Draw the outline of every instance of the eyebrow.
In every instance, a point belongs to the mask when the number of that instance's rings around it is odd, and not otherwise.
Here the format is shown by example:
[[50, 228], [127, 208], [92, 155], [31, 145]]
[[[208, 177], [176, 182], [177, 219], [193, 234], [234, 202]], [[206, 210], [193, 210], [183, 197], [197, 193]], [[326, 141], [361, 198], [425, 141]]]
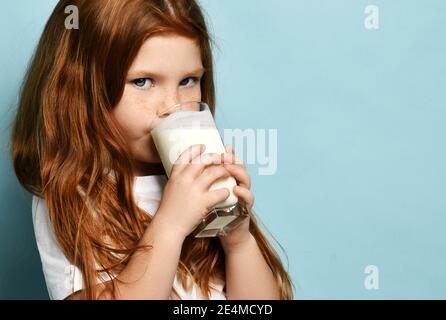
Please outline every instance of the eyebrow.
[[[146, 77], [150, 77], [162, 79], [164, 75], [153, 72], [149, 70], [133, 70], [128, 73], [129, 77], [141, 76]], [[189, 71], [184, 73], [185, 76], [190, 76], [199, 74], [201, 75], [205, 73], [206, 69], [201, 67], [194, 70]]]

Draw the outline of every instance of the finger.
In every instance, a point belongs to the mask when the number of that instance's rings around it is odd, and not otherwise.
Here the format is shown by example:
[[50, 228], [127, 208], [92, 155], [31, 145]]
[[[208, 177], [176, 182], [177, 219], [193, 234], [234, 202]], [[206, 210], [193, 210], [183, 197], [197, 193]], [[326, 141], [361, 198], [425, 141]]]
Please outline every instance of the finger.
[[215, 207], [217, 204], [227, 199], [230, 195], [230, 191], [226, 188], [223, 188], [214, 190], [208, 192], [207, 201], [207, 205], [208, 211]]
[[229, 145], [225, 145], [225, 148], [228, 153], [230, 153], [235, 154], [232, 146], [228, 144]]
[[245, 203], [248, 209], [250, 209], [253, 207], [254, 201], [254, 197], [253, 193], [249, 190], [243, 187], [239, 186], [235, 186], [233, 189], [234, 194], [240, 199], [242, 199]]
[[196, 157], [200, 155], [204, 152], [206, 148], [204, 144], [196, 144], [198, 145], [193, 145], [191, 146], [181, 153], [177, 160], [173, 163], [171, 175], [176, 174], [181, 171]]
[[247, 171], [243, 166], [225, 163], [224, 166], [229, 172], [237, 181], [239, 185], [248, 189], [252, 188], [251, 187], [251, 180], [249, 175]]
[[230, 145], [226, 145], [225, 148], [226, 151], [234, 156], [235, 161], [233, 161], [237, 164], [239, 164], [243, 165], [243, 163], [235, 154], [235, 152], [232, 146]]
[[190, 165], [184, 170], [188, 170], [189, 173], [194, 177], [198, 177], [203, 171], [206, 167], [213, 165], [218, 165], [222, 164], [221, 155], [214, 153], [208, 153], [204, 154], [201, 154], [196, 157], [191, 161], [191, 165]]
[[240, 166], [244, 167], [243, 163], [240, 160], [235, 154], [228, 152], [226, 153], [222, 153], [222, 162], [225, 163], [240, 165]]
[[214, 165], [208, 167], [204, 169], [202, 173], [197, 180], [197, 182], [207, 190], [210, 188], [212, 184], [221, 179], [222, 179], [230, 177], [230, 173], [223, 166], [219, 165]]

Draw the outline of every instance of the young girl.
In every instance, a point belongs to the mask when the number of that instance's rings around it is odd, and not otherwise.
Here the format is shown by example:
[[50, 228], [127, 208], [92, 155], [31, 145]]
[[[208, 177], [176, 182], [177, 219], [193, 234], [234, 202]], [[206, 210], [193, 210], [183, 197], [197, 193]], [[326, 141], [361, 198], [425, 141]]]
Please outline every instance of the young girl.
[[[211, 42], [200, 6], [192, 0], [62, 0], [57, 5], [46, 26], [31, 63], [22, 88], [20, 102], [12, 133], [13, 164], [20, 183], [33, 194], [33, 218], [35, 233], [50, 298], [58, 299], [293, 299], [292, 283], [278, 256], [261, 231], [253, 214], [228, 235], [214, 238], [195, 238], [190, 235], [209, 209], [229, 196], [228, 189], [208, 190], [215, 181], [232, 175], [238, 182], [234, 192], [249, 210], [253, 208], [254, 197], [250, 190], [250, 178], [244, 166], [227, 145], [223, 164], [219, 163], [220, 155], [206, 154], [201, 146], [194, 146], [183, 152], [175, 164], [168, 181], [149, 131], [161, 121], [160, 111], [180, 101], [205, 101], [215, 112], [215, 99]], [[65, 7], [75, 4], [79, 11], [79, 29], [67, 29]]]

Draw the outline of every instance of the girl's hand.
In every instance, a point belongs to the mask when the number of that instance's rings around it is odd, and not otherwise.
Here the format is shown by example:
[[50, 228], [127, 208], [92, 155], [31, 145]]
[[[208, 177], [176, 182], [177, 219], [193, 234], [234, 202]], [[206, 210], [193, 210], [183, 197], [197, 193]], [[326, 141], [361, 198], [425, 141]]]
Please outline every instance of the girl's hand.
[[[237, 186], [234, 187], [233, 192], [238, 197], [240, 202], [244, 203], [249, 212], [252, 208], [254, 203], [254, 196], [250, 190], [251, 184], [251, 179], [245, 167], [238, 157], [236, 157], [233, 148], [229, 145], [224, 145], [227, 152], [225, 155], [224, 166], [237, 182]], [[241, 223], [237, 228], [231, 231], [226, 236], [219, 236], [219, 239], [226, 254], [242, 247], [250, 241], [252, 236], [249, 230], [250, 215], [241, 222]]]
[[204, 145], [194, 145], [184, 151], [173, 165], [171, 174], [165, 187], [164, 188], [159, 208], [154, 219], [161, 219], [169, 232], [173, 232], [184, 239], [189, 235], [215, 205], [223, 201], [229, 197], [229, 191], [225, 188], [209, 191], [210, 186], [215, 182], [221, 179], [228, 178], [230, 174], [221, 164], [221, 155], [211, 153], [203, 154], [205, 147]]

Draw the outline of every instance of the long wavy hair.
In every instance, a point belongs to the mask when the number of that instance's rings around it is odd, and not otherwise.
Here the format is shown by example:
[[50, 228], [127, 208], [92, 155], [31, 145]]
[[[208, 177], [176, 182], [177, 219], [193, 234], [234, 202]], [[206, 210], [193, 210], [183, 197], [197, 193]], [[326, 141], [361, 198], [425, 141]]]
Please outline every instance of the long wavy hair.
[[[215, 94], [211, 45], [215, 43], [208, 32], [202, 9], [194, 0], [63, 0], [58, 3], [48, 21], [29, 66], [21, 90], [17, 114], [13, 124], [11, 139], [13, 167], [21, 185], [34, 195], [45, 199], [56, 238], [68, 260], [81, 270], [84, 282], [83, 299], [98, 299], [97, 279], [105, 274], [114, 275], [123, 270], [136, 250], [148, 249], [137, 246], [152, 217], [136, 205], [133, 197], [134, 169], [127, 146], [111, 111], [119, 102], [123, 94], [126, 75], [142, 44], [151, 36], [172, 33], [194, 39], [199, 44], [203, 66], [207, 70], [201, 81], [202, 99], [215, 113]], [[218, 238], [193, 238], [189, 235], [184, 242], [178, 267], [179, 282], [188, 290], [190, 276], [209, 299], [210, 293], [209, 280], [214, 277], [225, 279], [224, 253]], [[250, 230], [258, 244], [281, 289], [281, 299], [293, 299], [292, 282], [282, 264], [279, 256], [260, 229], [257, 216], [253, 213], [250, 223]], [[65, 29], [65, 7], [75, 5], [79, 9], [80, 29]], [[114, 280], [112, 292], [116, 299]]]

